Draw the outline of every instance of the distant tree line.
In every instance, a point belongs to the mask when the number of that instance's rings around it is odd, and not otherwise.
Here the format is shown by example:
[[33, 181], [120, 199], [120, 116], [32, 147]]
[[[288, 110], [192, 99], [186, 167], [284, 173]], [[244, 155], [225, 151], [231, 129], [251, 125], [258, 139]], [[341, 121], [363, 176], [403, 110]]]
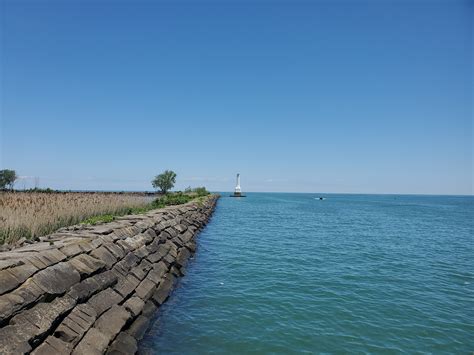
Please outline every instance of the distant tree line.
[[[174, 171], [170, 170], [165, 170], [164, 172], [154, 177], [151, 183], [154, 188], [159, 190], [161, 194], [166, 194], [174, 187], [176, 180], [177, 175]], [[15, 170], [5, 169], [0, 171], [0, 190], [13, 190], [15, 182], [19, 178]], [[185, 194], [193, 194], [199, 196], [204, 196], [210, 193], [203, 187], [198, 187], [193, 189], [189, 187], [185, 189]], [[36, 185], [34, 189], [30, 189], [27, 191], [36, 192], [43, 192], [50, 193], [55, 191], [49, 188], [45, 189], [40, 189]]]

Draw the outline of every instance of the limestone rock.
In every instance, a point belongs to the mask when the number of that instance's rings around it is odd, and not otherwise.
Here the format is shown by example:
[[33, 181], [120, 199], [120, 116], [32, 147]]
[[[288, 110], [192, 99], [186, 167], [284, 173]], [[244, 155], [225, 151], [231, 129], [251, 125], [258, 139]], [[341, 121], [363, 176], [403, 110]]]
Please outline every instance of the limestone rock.
[[72, 345], [61, 340], [53, 336], [49, 336], [42, 344], [31, 353], [33, 355], [46, 355], [59, 354], [63, 355], [66, 354], [70, 354], [72, 350]]
[[143, 280], [148, 273], [150, 269], [152, 269], [153, 266], [152, 265], [149, 261], [145, 260], [141, 260], [143, 261], [138, 265], [132, 268], [130, 272], [130, 273], [136, 277], [140, 280]]
[[177, 265], [181, 267], [185, 266], [187, 261], [189, 258], [191, 254], [187, 248], [182, 248], [178, 253], [176, 260]]
[[0, 273], [0, 295], [13, 289], [19, 286], [21, 282], [15, 277], [12, 275], [9, 269], [5, 269], [7, 270], [1, 270]]
[[97, 329], [102, 333], [108, 337], [109, 341], [113, 339], [121, 330], [127, 321], [131, 318], [131, 314], [122, 306], [115, 305], [104, 313], [96, 322], [94, 326]]
[[149, 300], [146, 303], [145, 301], [145, 305], [142, 311], [142, 315], [146, 317], [151, 318], [156, 311], [157, 310], [157, 306], [155, 305], [153, 301]]
[[168, 297], [173, 287], [174, 281], [174, 276], [170, 274], [167, 274], [161, 281], [154, 294], [153, 295], [153, 301], [154, 301], [159, 305], [163, 304]]
[[145, 301], [149, 299], [152, 295], [156, 287], [156, 283], [151, 280], [147, 278], [145, 278], [139, 285], [136, 289], [135, 291], [136, 295], [140, 297], [141, 299]]
[[39, 299], [44, 296], [44, 290], [39, 287], [32, 279], [28, 279], [25, 283], [16, 289], [12, 292], [0, 296], [0, 322], [1, 322], [13, 315], [23, 308], [35, 302]]
[[121, 332], [113, 342], [106, 353], [107, 355], [111, 355], [134, 354], [137, 352], [138, 348], [136, 339], [128, 334], [123, 332]]
[[90, 254], [93, 257], [100, 260], [106, 264], [107, 268], [110, 268], [116, 263], [117, 259], [105, 246], [102, 246], [92, 251]]
[[111, 288], [108, 288], [91, 297], [91, 299], [86, 303], [90, 306], [96, 311], [97, 315], [100, 315], [114, 305], [117, 304], [123, 300], [123, 297], [121, 296]]
[[123, 305], [127, 311], [128, 311], [135, 317], [139, 315], [143, 309], [145, 305], [145, 302], [140, 298], [136, 296], [133, 296], [127, 300]]
[[125, 255], [125, 253], [123, 249], [121, 247], [114, 243], [104, 243], [103, 246], [105, 248], [114, 255], [117, 259], [117, 260], [121, 260]]
[[91, 328], [80, 342], [72, 352], [73, 355], [102, 355], [105, 351], [110, 341], [109, 337], [104, 334], [95, 328]]
[[140, 281], [136, 277], [131, 274], [130, 274], [125, 277], [119, 280], [119, 281], [115, 287], [114, 286], [115, 291], [123, 297], [126, 297], [132, 293], [140, 283]]
[[111, 271], [107, 271], [88, 278], [77, 284], [72, 287], [68, 294], [79, 302], [81, 302], [87, 299], [92, 295], [107, 288], [107, 287], [112, 286], [117, 282], [117, 276]]
[[139, 259], [132, 253], [134, 252], [129, 252], [125, 257], [114, 266], [114, 269], [123, 274], [124, 276], [127, 275], [131, 268], [137, 265], [139, 261]]
[[34, 281], [45, 293], [53, 295], [65, 293], [70, 287], [80, 281], [80, 276], [79, 272], [74, 269], [68, 262], [63, 262], [58, 264], [51, 266], [39, 272], [32, 277]]
[[144, 336], [149, 326], [150, 322], [150, 318], [143, 315], [138, 316], [126, 331], [127, 333], [137, 340], [141, 340]]
[[0, 329], [0, 354], [5, 355], [12, 355], [28, 353], [32, 349], [27, 340], [30, 336], [28, 335], [33, 332], [35, 327], [31, 325], [27, 328], [23, 328], [19, 326], [14, 326], [8, 325]]
[[69, 261], [70, 264], [79, 272], [81, 276], [85, 276], [90, 275], [104, 268], [106, 264], [102, 261], [91, 256], [87, 254], [80, 254]]
[[31, 324], [35, 326], [34, 331], [29, 334], [29, 341], [47, 332], [56, 321], [60, 317], [75, 306], [75, 301], [70, 297], [66, 296], [64, 297], [56, 298], [50, 303], [40, 303], [12, 318], [10, 322], [11, 325], [17, 325], [26, 329]]
[[71, 243], [64, 246], [59, 250], [68, 257], [71, 257], [79, 254], [83, 252], [83, 250], [80, 246], [79, 243]]
[[55, 337], [73, 345], [76, 345], [82, 337], [90, 328], [96, 320], [97, 314], [93, 308], [86, 304], [80, 304], [74, 308], [72, 312], [63, 320], [54, 333]]
[[148, 273], [147, 278], [151, 280], [157, 285], [168, 270], [167, 265], [163, 262], [158, 262], [160, 263], [154, 265], [152, 270]]

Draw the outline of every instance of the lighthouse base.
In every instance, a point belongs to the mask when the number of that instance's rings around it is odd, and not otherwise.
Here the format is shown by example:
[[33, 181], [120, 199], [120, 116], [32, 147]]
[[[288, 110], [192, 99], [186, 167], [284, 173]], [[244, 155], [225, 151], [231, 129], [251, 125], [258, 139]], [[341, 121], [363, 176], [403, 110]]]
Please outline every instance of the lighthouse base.
[[246, 197], [246, 196], [241, 194], [241, 192], [233, 192], [235, 193], [229, 196], [232, 197]]

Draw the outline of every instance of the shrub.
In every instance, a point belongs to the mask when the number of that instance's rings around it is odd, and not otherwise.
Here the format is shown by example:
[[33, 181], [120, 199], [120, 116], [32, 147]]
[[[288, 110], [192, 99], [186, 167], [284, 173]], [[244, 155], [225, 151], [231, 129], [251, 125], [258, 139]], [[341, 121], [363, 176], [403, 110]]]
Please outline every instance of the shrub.
[[197, 194], [198, 197], [206, 196], [210, 194], [205, 187], [198, 187], [194, 189], [193, 192]]
[[186, 203], [194, 199], [193, 198], [193, 197], [187, 194], [185, 194], [180, 192], [180, 193], [167, 194], [163, 196], [156, 199], [153, 203], [155, 207], [156, 208], [160, 208], [173, 205], [178, 205]]

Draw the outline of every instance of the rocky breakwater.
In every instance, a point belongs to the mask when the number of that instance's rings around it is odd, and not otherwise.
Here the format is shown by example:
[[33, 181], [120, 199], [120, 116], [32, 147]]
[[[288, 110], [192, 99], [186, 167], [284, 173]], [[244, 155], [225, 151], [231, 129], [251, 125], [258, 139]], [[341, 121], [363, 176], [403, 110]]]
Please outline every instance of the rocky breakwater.
[[65, 228], [45, 238], [40, 242], [6, 252], [0, 253], [0, 354], [19, 354], [23, 353], [40, 354], [131, 354], [137, 351], [137, 343], [146, 331], [152, 316], [157, 309], [167, 298], [174, 285], [176, 278], [183, 275], [186, 262], [195, 250], [195, 237], [211, 216], [218, 196], [210, 196], [201, 201], [152, 211], [146, 214], [121, 217], [113, 222], [96, 226], [76, 226]]

